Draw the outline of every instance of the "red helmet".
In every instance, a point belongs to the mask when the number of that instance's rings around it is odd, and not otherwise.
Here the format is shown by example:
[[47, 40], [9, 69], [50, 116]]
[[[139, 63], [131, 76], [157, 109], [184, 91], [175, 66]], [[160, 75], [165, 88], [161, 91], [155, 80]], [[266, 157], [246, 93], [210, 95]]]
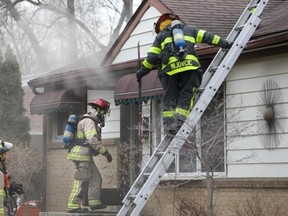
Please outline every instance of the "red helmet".
[[173, 20], [171, 21], [175, 20], [179, 20], [180, 18], [176, 15], [172, 13], [164, 13], [166, 14], [162, 14], [158, 20], [156, 24], [155, 22], [155, 32], [158, 34], [160, 31], [160, 24], [164, 21], [168, 19]]
[[110, 108], [110, 102], [107, 101], [103, 99], [96, 99], [91, 102], [88, 102], [87, 105], [89, 105], [93, 107], [98, 107], [103, 110], [103, 111], [108, 112]]

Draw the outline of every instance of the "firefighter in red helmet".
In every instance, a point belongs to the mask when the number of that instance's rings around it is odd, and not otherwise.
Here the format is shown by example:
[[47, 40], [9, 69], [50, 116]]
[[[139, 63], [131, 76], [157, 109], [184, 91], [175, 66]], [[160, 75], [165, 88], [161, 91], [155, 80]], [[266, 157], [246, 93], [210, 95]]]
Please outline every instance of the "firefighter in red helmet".
[[157, 35], [152, 45], [148, 51], [147, 56], [142, 63], [141, 67], [136, 73], [137, 82], [140, 82], [142, 77], [148, 74], [156, 65], [159, 66], [158, 76], [165, 91], [163, 98], [163, 112], [162, 112], [164, 128], [166, 132], [174, 134], [178, 131], [190, 113], [194, 105], [195, 93], [201, 83], [203, 72], [202, 73], [200, 62], [195, 52], [195, 43], [206, 43], [210, 45], [215, 45], [227, 49], [231, 48], [234, 42], [229, 42], [212, 33], [185, 24], [181, 22], [178, 16], [172, 13], [167, 13], [160, 16], [160, 17], [155, 25], [155, 31]]
[[106, 208], [105, 204], [101, 203], [100, 196], [100, 192], [102, 185], [102, 180], [101, 175], [93, 159], [93, 156], [100, 155], [104, 155], [109, 163], [112, 161], [112, 157], [107, 148], [103, 145], [101, 137], [101, 128], [105, 126], [105, 117], [110, 111], [110, 103], [103, 99], [96, 99], [86, 104], [92, 107], [93, 111], [86, 114], [81, 117], [77, 125], [77, 130], [76, 134], [77, 140], [77, 144], [71, 150], [68, 156], [68, 159], [73, 161], [75, 165], [74, 179], [73, 188], [68, 203], [68, 213], [82, 213], [89, 212], [89, 209], [82, 206], [89, 206], [91, 210], [94, 210]]

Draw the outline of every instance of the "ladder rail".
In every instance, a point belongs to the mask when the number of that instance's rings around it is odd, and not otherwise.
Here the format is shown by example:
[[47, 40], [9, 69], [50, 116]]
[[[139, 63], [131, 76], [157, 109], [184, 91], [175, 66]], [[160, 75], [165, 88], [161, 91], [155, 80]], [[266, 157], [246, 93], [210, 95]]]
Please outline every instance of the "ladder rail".
[[[261, 18], [260, 16], [264, 8], [267, 4], [269, 0], [251, 0], [243, 13], [226, 39], [235, 42], [229, 51], [222, 49], [219, 50], [204, 74], [202, 84], [205, 87], [203, 92], [200, 96], [188, 117], [174, 138], [167, 138], [167, 135], [163, 138], [146, 165], [125, 197], [122, 202], [124, 204], [117, 215], [120, 216], [125, 216], [134, 203], [135, 207], [130, 215], [135, 216], [139, 215], [145, 204], [156, 188], [160, 181], [162, 176], [164, 175], [178, 153], [190, 135], [206, 109], [227, 76], [249, 40], [261, 22]], [[250, 11], [251, 7], [257, 5], [256, 10], [251, 15]], [[158, 154], [164, 150], [165, 150], [160, 160]], [[239, 31], [236, 27], [242, 24], [243, 28]], [[212, 73], [213, 68], [217, 67], [216, 73]]]
[[147, 177], [146, 178], [145, 173], [150, 172], [151, 172], [150, 169], [153, 169], [156, 164], [158, 160], [157, 160], [158, 158], [157, 153], [162, 152], [165, 150], [165, 145], [167, 145], [171, 138], [172, 137], [170, 137], [166, 135], [161, 141], [159, 145], [157, 147], [153, 154], [149, 159], [146, 165], [142, 170], [135, 181], [134, 185], [131, 187], [129, 191], [126, 195], [122, 201], [123, 203], [127, 205], [127, 202], [124, 200], [128, 200], [132, 199], [129, 197], [132, 196], [138, 192], [139, 190], [138, 184], [139, 185], [141, 185], [142, 181], [143, 183]]
[[[231, 41], [235, 41], [236, 38], [240, 35], [242, 31], [241, 32], [237, 30], [238, 26], [242, 26], [250, 22], [251, 24], [255, 18], [256, 17], [260, 17], [262, 12], [264, 8], [267, 4], [269, 0], [260, 0], [262, 1], [256, 0], [251, 0], [247, 6], [246, 7], [242, 15], [241, 15], [231, 31], [230, 32], [226, 39], [226, 40]], [[218, 63], [224, 58], [228, 51], [224, 49], [220, 49], [217, 53], [208, 67], [206, 71], [203, 76], [202, 83], [199, 89], [204, 89], [210, 80], [213, 75], [213, 68], [218, 67], [219, 67]], [[251, 15], [250, 9], [251, 11], [251, 7], [256, 6], [257, 4], [257, 10], [255, 10]]]

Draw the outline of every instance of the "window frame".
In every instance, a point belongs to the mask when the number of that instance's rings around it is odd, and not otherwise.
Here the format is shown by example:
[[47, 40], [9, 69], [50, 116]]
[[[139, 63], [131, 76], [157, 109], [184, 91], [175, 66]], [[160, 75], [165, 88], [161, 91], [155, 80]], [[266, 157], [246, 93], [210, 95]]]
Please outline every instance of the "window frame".
[[[194, 172], [181, 172], [180, 169], [181, 164], [180, 163], [180, 150], [176, 155], [174, 164], [176, 164], [175, 167], [175, 172], [166, 172], [161, 179], [162, 180], [195, 180], [206, 179], [206, 172], [202, 171], [202, 165], [200, 160], [197, 156], [195, 159], [196, 163], [195, 162], [196, 171]], [[222, 113], [223, 117], [223, 159], [221, 159], [223, 164], [223, 171], [213, 172], [213, 178], [225, 178], [227, 177], [226, 172], [226, 145], [225, 132], [226, 134], [225, 127], [226, 129], [225, 122], [225, 101], [224, 86], [223, 84], [223, 88], [219, 89], [219, 94], [221, 94], [221, 97], [223, 105], [220, 112]], [[200, 146], [199, 142], [200, 142], [202, 136], [201, 129], [201, 123], [198, 122], [196, 126], [196, 142], [198, 146]], [[163, 131], [164, 130], [163, 125], [161, 125], [161, 130]], [[163, 133], [160, 134], [162, 134], [162, 138], [164, 137]], [[161, 113], [161, 119], [162, 117], [162, 111]]]

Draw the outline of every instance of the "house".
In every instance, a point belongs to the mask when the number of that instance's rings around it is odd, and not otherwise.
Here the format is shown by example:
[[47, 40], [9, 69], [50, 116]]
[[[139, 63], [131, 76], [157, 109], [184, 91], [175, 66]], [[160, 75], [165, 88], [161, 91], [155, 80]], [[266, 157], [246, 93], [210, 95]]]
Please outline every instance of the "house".
[[[247, 5], [245, 1], [207, 0], [203, 1], [144, 0], [110, 50], [97, 56], [91, 56], [92, 60], [86, 59], [55, 71], [50, 75], [31, 80], [29, 84], [36, 94], [31, 104], [31, 113], [44, 115], [44, 143], [46, 150], [46, 211], [65, 211], [72, 181], [73, 165], [66, 158], [66, 152], [62, 149], [61, 138], [65, 121], [71, 113], [84, 113], [87, 109], [86, 102], [98, 96], [113, 102], [110, 117], [103, 132], [103, 140], [116, 160], [107, 165], [101, 156], [95, 159], [102, 173], [104, 188], [126, 193], [142, 166], [161, 139], [163, 130], [161, 122], [161, 95], [163, 91], [157, 77], [157, 71], [153, 71], [142, 80], [142, 95], [145, 102], [142, 106], [143, 139], [139, 140], [139, 125], [138, 86], [134, 75], [138, 65], [138, 43], [140, 48], [140, 59], [144, 58], [154, 39], [153, 24], [161, 14], [168, 12], [178, 14], [183, 22], [214, 33], [226, 37]], [[217, 210], [222, 215], [232, 216], [239, 207], [244, 208], [248, 200], [257, 197], [268, 203], [273, 210], [273, 204], [281, 206], [282, 210], [287, 212], [286, 202], [288, 198], [287, 181], [288, 173], [287, 146], [287, 88], [288, 72], [287, 53], [288, 31], [287, 16], [288, 1], [270, 0], [264, 11], [262, 22], [238, 60], [223, 85], [223, 91], [218, 93], [225, 104], [221, 108], [223, 114], [214, 129], [221, 125], [224, 129], [219, 131], [223, 138], [220, 144], [218, 165], [213, 174], [215, 185], [214, 199]], [[169, 168], [160, 185], [149, 200], [142, 213], [149, 215], [174, 215], [181, 210], [181, 201], [191, 199], [194, 203], [206, 195], [206, 181], [204, 177], [203, 163], [191, 153], [188, 145], [177, 156], [173, 166]], [[208, 66], [219, 48], [200, 44], [197, 48], [197, 53], [204, 69]], [[263, 118], [267, 108], [274, 110], [274, 118]], [[200, 138], [209, 137], [208, 130], [201, 129]], [[267, 92], [274, 93], [267, 97]]]

